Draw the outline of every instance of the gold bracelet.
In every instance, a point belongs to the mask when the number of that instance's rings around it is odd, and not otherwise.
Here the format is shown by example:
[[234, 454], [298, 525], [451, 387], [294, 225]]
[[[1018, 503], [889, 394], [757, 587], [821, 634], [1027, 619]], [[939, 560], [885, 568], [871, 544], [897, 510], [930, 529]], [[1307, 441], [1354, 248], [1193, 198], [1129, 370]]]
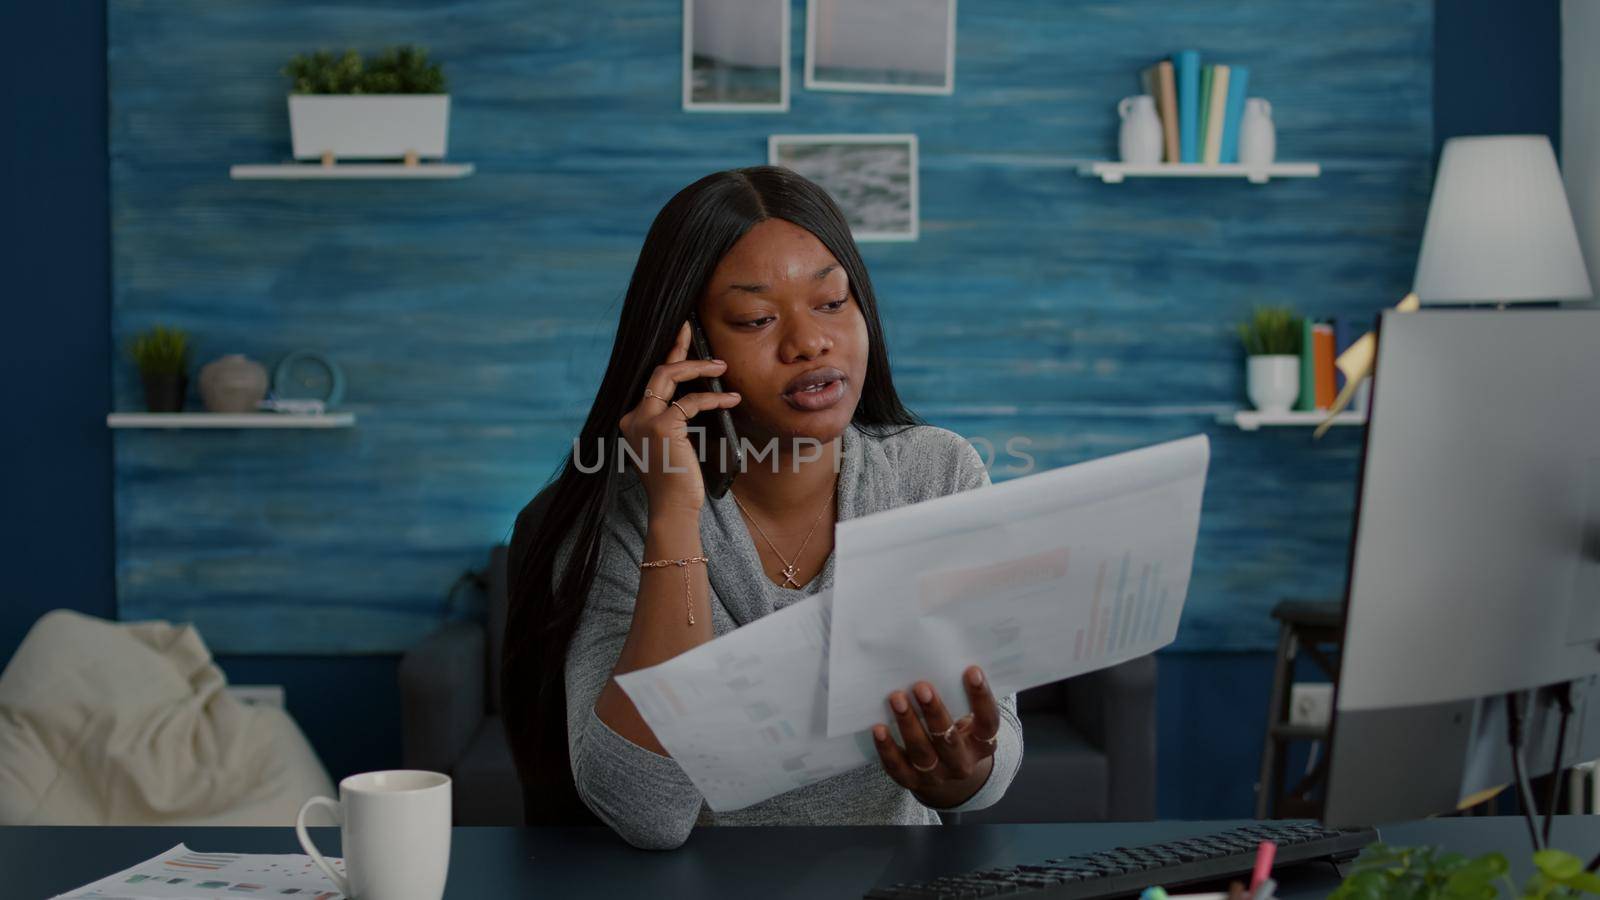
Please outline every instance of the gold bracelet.
[[[665, 559], [640, 563], [640, 569], [661, 567], [673, 565], [683, 568], [692, 563], [708, 563], [708, 557], [704, 556], [691, 557], [675, 559]], [[689, 576], [685, 568], [684, 579], [686, 594], [686, 604], [688, 625], [694, 625], [692, 590]]]

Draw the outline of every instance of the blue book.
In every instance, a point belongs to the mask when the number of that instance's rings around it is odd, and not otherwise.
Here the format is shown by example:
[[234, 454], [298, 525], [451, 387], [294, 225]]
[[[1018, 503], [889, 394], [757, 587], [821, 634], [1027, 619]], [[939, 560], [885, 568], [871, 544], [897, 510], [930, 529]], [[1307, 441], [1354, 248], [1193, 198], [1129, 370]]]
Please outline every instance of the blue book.
[[1244, 105], [1249, 71], [1246, 66], [1234, 66], [1231, 70], [1225, 109], [1224, 128], [1221, 142], [1220, 163], [1237, 163], [1238, 133]]
[[1198, 51], [1186, 50], [1174, 54], [1176, 72], [1179, 113], [1179, 127], [1180, 161], [1184, 163], [1198, 163], [1200, 84], [1200, 55]]
[[[1362, 335], [1355, 320], [1348, 316], [1339, 316], [1334, 319], [1335, 333], [1335, 360]], [[1342, 391], [1346, 381], [1343, 371], [1335, 368], [1335, 391]]]

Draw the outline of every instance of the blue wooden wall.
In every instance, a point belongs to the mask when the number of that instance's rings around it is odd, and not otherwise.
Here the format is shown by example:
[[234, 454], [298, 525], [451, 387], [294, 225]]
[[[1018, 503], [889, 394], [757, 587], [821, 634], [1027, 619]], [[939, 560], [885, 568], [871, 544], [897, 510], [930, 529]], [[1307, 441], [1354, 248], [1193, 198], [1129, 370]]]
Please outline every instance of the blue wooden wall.
[[[384, 653], [405, 647], [438, 624], [450, 583], [507, 535], [515, 513], [558, 464], [598, 382], [628, 276], [651, 217], [677, 189], [711, 170], [763, 162], [769, 132], [917, 132], [921, 143], [921, 241], [862, 246], [881, 301], [898, 385], [909, 404], [936, 423], [998, 444], [1023, 434], [1041, 466], [1055, 466], [1204, 430], [1212, 435], [1214, 460], [1181, 649], [1261, 649], [1273, 639], [1265, 611], [1282, 595], [1334, 595], [1342, 586], [1360, 437], [1351, 428], [1314, 445], [1305, 431], [1242, 433], [1213, 423], [1212, 414], [1243, 402], [1243, 367], [1230, 327], [1257, 302], [1290, 302], [1312, 313], [1369, 316], [1408, 290], [1431, 177], [1433, 5], [1425, 0], [1251, 4], [1125, 0], [1115, 3], [970, 0], [959, 8], [955, 95], [948, 97], [794, 92], [789, 114], [708, 115], [679, 110], [680, 2], [627, 0], [599, 8], [553, 2], [109, 2], [108, 13], [113, 290], [111, 333], [116, 346], [156, 321], [181, 325], [196, 334], [200, 362], [239, 351], [270, 364], [293, 348], [319, 347], [343, 364], [357, 427], [344, 431], [118, 432], [113, 443], [119, 615], [192, 619], [219, 653]], [[280, 65], [294, 53], [324, 45], [365, 49], [420, 40], [445, 64], [454, 97], [450, 157], [477, 163], [478, 175], [452, 182], [233, 182], [228, 164], [281, 160], [289, 151]], [[1139, 67], [1184, 47], [1251, 67], [1252, 93], [1274, 102], [1280, 158], [1320, 161], [1323, 177], [1258, 186], [1230, 180], [1097, 182], [1076, 176], [1061, 159], [1115, 154], [1115, 101], [1135, 91]], [[125, 361], [112, 370], [116, 408], [140, 408], [137, 374]], [[795, 0], [794, 67], [802, 63], [804, 5]]]

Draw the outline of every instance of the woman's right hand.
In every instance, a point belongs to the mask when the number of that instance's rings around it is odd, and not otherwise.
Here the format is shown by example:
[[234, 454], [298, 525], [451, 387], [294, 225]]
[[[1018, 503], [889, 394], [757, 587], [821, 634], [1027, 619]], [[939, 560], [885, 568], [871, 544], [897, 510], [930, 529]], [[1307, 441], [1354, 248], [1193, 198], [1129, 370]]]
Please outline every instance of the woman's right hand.
[[705, 488], [694, 445], [689, 439], [687, 421], [706, 409], [731, 408], [741, 401], [737, 392], [696, 392], [676, 397], [677, 385], [687, 381], [724, 374], [726, 363], [720, 360], [689, 360], [690, 326], [685, 321], [664, 362], [656, 367], [645, 385], [656, 396], [645, 396], [621, 418], [619, 425], [625, 441], [643, 464], [638, 472], [646, 490], [652, 514], [674, 509], [697, 512], [704, 506]]

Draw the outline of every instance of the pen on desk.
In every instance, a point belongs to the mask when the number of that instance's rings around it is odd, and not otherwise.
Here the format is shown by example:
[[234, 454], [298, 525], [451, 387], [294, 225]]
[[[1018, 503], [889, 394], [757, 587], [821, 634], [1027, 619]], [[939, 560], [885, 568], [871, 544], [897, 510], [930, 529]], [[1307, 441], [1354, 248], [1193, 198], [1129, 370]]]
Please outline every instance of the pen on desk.
[[1264, 881], [1269, 878], [1275, 855], [1276, 845], [1273, 841], [1264, 840], [1259, 843], [1252, 877], [1249, 888], [1253, 895]]

